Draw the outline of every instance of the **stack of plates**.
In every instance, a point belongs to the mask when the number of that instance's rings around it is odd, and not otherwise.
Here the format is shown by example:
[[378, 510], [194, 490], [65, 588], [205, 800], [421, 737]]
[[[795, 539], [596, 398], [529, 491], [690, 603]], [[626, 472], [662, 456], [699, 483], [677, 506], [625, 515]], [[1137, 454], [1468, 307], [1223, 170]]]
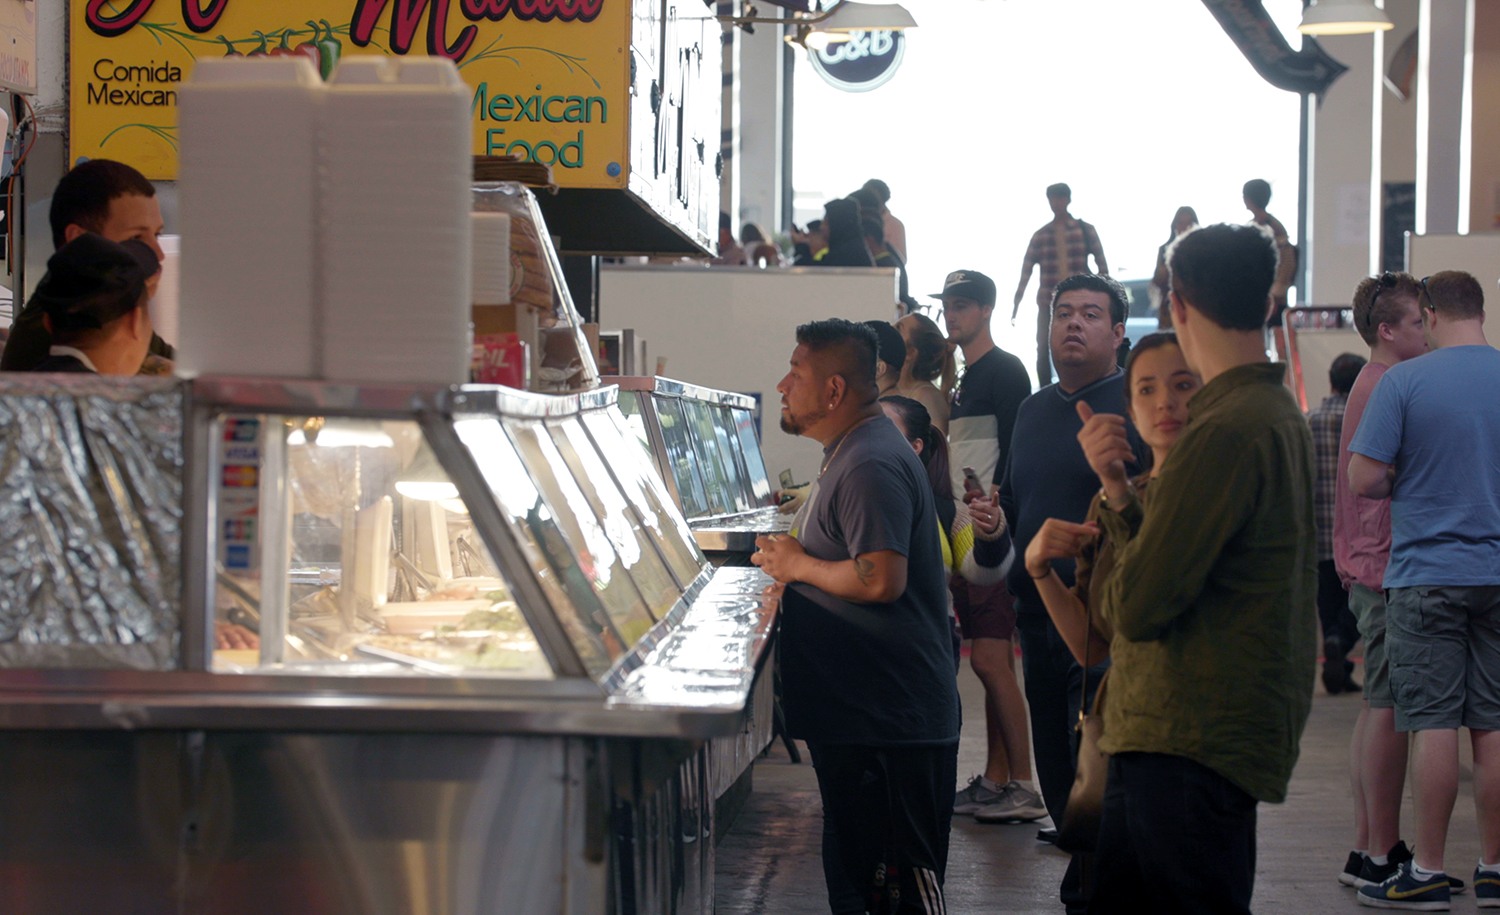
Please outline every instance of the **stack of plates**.
[[191, 81], [179, 90], [181, 152], [179, 182], [182, 249], [178, 371], [186, 374], [210, 373], [316, 377], [319, 369], [314, 327], [317, 251], [314, 219], [318, 204], [315, 155], [324, 90], [319, 75], [306, 57], [242, 59], [224, 58], [198, 61]]
[[473, 125], [468, 116], [469, 93], [452, 62], [439, 58], [354, 57], [341, 62], [330, 83], [320, 136], [321, 226], [322, 375], [327, 379], [457, 383], [467, 381], [470, 360], [471, 246], [469, 157]]
[[474, 212], [470, 214], [472, 224], [472, 302], [476, 305], [503, 305], [510, 303], [511, 264], [510, 259], [510, 214], [491, 212]]
[[179, 323], [180, 305], [180, 235], [160, 235], [157, 239], [164, 255], [161, 265], [161, 273], [156, 292], [149, 303], [154, 332], [164, 340], [175, 347], [180, 343]]

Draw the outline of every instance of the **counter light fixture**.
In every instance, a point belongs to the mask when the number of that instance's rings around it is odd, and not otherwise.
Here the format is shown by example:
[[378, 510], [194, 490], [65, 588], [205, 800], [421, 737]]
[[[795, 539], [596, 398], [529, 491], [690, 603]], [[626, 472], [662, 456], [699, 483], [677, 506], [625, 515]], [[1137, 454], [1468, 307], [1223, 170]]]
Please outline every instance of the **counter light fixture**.
[[394, 446], [394, 441], [384, 430], [380, 422], [318, 417], [310, 417], [298, 424], [294, 424], [288, 433], [287, 444], [292, 446], [316, 445], [322, 447], [364, 447], [389, 448]]
[[787, 17], [762, 17], [747, 0], [739, 16], [719, 17], [719, 21], [753, 31], [753, 24], [772, 24], [788, 26], [792, 31], [785, 40], [817, 51], [835, 42], [848, 40], [853, 32], [900, 30], [916, 27], [916, 21], [904, 7], [895, 3], [866, 3], [844, 0], [821, 12], [811, 13], [792, 12]]
[[1383, 10], [1376, 6], [1372, 0], [1315, 0], [1305, 11], [1298, 30], [1303, 34], [1315, 36], [1364, 34], [1393, 29], [1393, 23]]
[[424, 439], [419, 447], [410, 465], [399, 473], [394, 485], [397, 492], [407, 497], [421, 501], [434, 501], [443, 502], [457, 499], [460, 494], [445, 472], [432, 449]]

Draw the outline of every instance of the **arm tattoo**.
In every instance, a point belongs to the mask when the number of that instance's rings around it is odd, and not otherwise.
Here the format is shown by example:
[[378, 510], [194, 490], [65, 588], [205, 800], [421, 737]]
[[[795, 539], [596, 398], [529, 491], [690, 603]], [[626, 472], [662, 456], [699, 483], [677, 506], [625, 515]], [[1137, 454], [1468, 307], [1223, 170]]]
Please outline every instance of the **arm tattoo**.
[[857, 575], [861, 584], [868, 587], [874, 581], [875, 569], [875, 565], [871, 560], [860, 557], [855, 557], [855, 567]]

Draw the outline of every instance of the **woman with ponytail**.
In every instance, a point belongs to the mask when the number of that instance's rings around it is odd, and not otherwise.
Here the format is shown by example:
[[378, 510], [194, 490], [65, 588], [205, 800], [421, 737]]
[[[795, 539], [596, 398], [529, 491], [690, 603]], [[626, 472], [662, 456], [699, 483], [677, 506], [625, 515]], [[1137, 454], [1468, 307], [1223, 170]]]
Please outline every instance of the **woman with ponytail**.
[[949, 570], [976, 584], [994, 584], [1003, 580], [1013, 560], [1013, 547], [998, 504], [982, 496], [967, 503], [955, 497], [949, 472], [948, 452], [945, 437], [934, 425], [926, 407], [913, 399], [902, 396], [888, 396], [880, 400], [883, 410], [914, 448], [927, 471], [935, 496], [943, 542], [943, 555]]
[[926, 408], [931, 422], [943, 436], [947, 434], [949, 403], [956, 377], [956, 367], [952, 347], [943, 333], [931, 318], [920, 314], [910, 314], [896, 322], [896, 327], [906, 344], [906, 358], [896, 392], [917, 401]]

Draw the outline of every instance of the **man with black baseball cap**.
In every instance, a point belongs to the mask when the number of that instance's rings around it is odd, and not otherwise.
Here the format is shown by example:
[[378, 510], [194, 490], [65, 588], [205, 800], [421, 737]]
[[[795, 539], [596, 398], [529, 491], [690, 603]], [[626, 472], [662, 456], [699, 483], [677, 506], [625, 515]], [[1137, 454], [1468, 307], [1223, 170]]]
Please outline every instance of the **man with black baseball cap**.
[[[1014, 668], [1015, 609], [1005, 584], [978, 586], [954, 576], [949, 582], [963, 637], [971, 641], [970, 664], [986, 689], [987, 764], [955, 798], [954, 813], [972, 815], [986, 822], [1027, 822], [1047, 815], [1033, 783], [1027, 712]], [[931, 295], [942, 300], [949, 340], [961, 350], [965, 368], [952, 397], [949, 425], [950, 468], [954, 493], [964, 493], [963, 467], [972, 467], [991, 495], [999, 484], [1018, 408], [1031, 392], [1029, 376], [1019, 358], [996, 347], [991, 334], [991, 321], [997, 295], [994, 280], [976, 270], [956, 270], [947, 275], [943, 291]]]
[[48, 261], [48, 269], [27, 307], [39, 309], [51, 339], [48, 356], [30, 369], [37, 372], [88, 373], [127, 376], [137, 374], [147, 353], [153, 334], [148, 307], [148, 283], [161, 269], [155, 251], [136, 239], [117, 243], [94, 233], [83, 233], [61, 247]]

